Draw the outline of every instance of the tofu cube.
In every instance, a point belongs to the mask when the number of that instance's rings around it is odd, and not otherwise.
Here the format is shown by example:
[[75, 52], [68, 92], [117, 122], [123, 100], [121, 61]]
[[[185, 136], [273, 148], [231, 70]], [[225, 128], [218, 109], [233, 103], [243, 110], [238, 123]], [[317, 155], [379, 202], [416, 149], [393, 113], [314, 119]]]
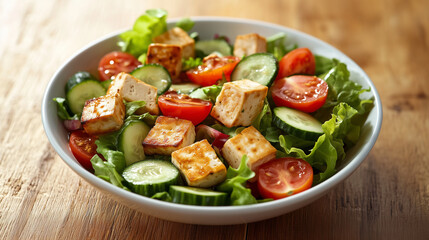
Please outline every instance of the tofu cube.
[[182, 29], [178, 27], [174, 27], [168, 31], [154, 38], [153, 41], [155, 43], [171, 44], [180, 46], [182, 48], [182, 52], [181, 56], [186, 59], [190, 57], [194, 57], [195, 53], [195, 41], [189, 36], [187, 32]]
[[84, 129], [88, 134], [93, 135], [97, 135], [115, 131], [120, 129], [123, 123], [125, 114], [125, 107], [122, 98], [119, 93], [115, 93], [117, 94], [103, 96], [86, 101], [83, 110], [81, 118], [82, 125]]
[[145, 101], [146, 105], [142, 108], [137, 111], [138, 115], [146, 112], [157, 115], [159, 114], [159, 109], [157, 103], [157, 88], [143, 82], [129, 74], [123, 72], [118, 74], [112, 82], [106, 94], [112, 94], [119, 93], [123, 99], [129, 102], [134, 101]]
[[208, 188], [223, 182], [226, 178], [227, 171], [225, 166], [217, 156], [214, 150], [206, 139], [204, 139], [191, 145], [176, 151], [172, 152], [172, 162], [180, 171], [186, 180], [189, 186]]
[[196, 134], [195, 132], [195, 128], [191, 121], [181, 119], [162, 116], [159, 116], [156, 121], [155, 125], [149, 132], [143, 142], [144, 150], [145, 154], [150, 155], [156, 154], [165, 155], [169, 155], [173, 152], [177, 150], [190, 145], [194, 143]]
[[223, 123], [226, 127], [243, 126], [249, 126], [263, 108], [264, 100], [268, 91], [268, 87], [262, 85], [253, 81], [245, 79], [226, 83], [224, 84], [222, 89], [211, 112], [211, 116]]
[[151, 64], [159, 64], [163, 66], [168, 70], [170, 74], [172, 79], [177, 79], [181, 73], [182, 63], [182, 49], [180, 46], [176, 45], [156, 43], [151, 43], [148, 48], [146, 60], [146, 63]]
[[257, 174], [257, 169], [260, 165], [273, 159], [276, 157], [276, 149], [271, 145], [269, 141], [265, 139], [263, 135], [256, 129], [252, 125], [241, 132], [241, 133], [227, 140], [222, 149], [222, 155], [232, 168], [238, 168], [241, 162], [243, 155], [247, 155], [248, 159], [247, 163], [250, 169]]
[[264, 37], [259, 35], [255, 33], [250, 33], [252, 34], [241, 35], [237, 36], [234, 45], [234, 55], [240, 57], [247, 56], [255, 53], [266, 52], [267, 45], [266, 40]]

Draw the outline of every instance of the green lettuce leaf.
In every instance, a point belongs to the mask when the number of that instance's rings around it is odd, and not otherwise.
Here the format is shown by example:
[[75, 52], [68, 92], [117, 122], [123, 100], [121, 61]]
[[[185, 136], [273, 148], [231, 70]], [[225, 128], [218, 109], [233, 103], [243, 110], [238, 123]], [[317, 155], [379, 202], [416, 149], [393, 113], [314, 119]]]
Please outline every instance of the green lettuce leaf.
[[335, 60], [333, 61], [337, 63], [335, 67], [334, 67], [326, 73], [321, 76], [322, 79], [326, 81], [329, 87], [327, 99], [325, 103], [319, 111], [324, 111], [337, 105], [342, 102], [346, 103], [355, 109], [362, 115], [366, 111], [366, 105], [372, 103], [372, 100], [364, 100], [360, 99], [360, 94], [370, 91], [370, 89], [363, 89], [362, 86], [357, 83], [350, 80], [350, 73], [348, 70], [346, 65]]
[[109, 162], [103, 161], [98, 155], [94, 155], [91, 161], [94, 170], [94, 174], [98, 177], [112, 184], [121, 188], [129, 191], [129, 189], [122, 184], [123, 179], [116, 169], [115, 165]]
[[196, 58], [191, 57], [187, 59], [182, 59], [182, 71], [186, 71], [194, 68], [202, 64], [203, 63], [201, 58], [196, 57]]
[[110, 164], [112, 164], [118, 173], [122, 173], [126, 165], [124, 154], [117, 149], [117, 138], [121, 130], [116, 132], [109, 134], [99, 136], [99, 138], [94, 142], [97, 146], [97, 152], [101, 154]]
[[126, 117], [133, 115], [137, 110], [145, 106], [146, 104], [146, 102], [144, 101], [138, 101], [128, 102], [124, 101], [125, 106], [126, 110]]
[[213, 124], [215, 125], [211, 125], [211, 127], [221, 132], [230, 136], [231, 137], [233, 137], [240, 133], [241, 131], [245, 129], [245, 127], [233, 127], [229, 128], [221, 124]]
[[210, 86], [199, 88], [190, 93], [189, 96], [193, 98], [197, 98], [199, 99], [211, 101], [213, 103], [217, 102], [216, 101], [217, 96], [219, 95], [222, 89], [222, 86], [220, 85], [213, 85], [211, 86]]
[[315, 57], [316, 66], [315, 75], [319, 75], [323, 74], [327, 72], [331, 69], [336, 65], [338, 61], [334, 59], [329, 58], [318, 55], [313, 56]]
[[347, 139], [351, 142], [358, 139], [361, 126], [353, 124], [353, 118], [358, 115], [358, 111], [345, 103], [341, 103], [333, 109], [332, 118], [324, 123], [322, 127], [324, 134], [318, 138], [313, 147], [308, 154], [301, 147], [307, 148], [312, 143], [305, 141], [296, 141], [296, 138], [291, 138], [291, 136], [279, 136], [280, 145], [288, 155], [306, 160], [314, 168], [321, 172], [315, 178], [316, 183], [322, 182], [334, 174], [337, 162], [343, 160], [345, 156], [344, 144], [343, 139]]
[[158, 116], [157, 115], [153, 115], [147, 112], [146, 113], [139, 115], [132, 115], [126, 118], [124, 122], [126, 123], [127, 122], [135, 120], [140, 120], [144, 122], [151, 127], [155, 125], [156, 120]]
[[230, 193], [230, 201], [231, 205], [244, 205], [257, 203], [257, 200], [253, 196], [250, 189], [245, 187], [247, 181], [255, 176], [255, 173], [249, 169], [247, 165], [248, 158], [245, 154], [242, 158], [241, 163], [238, 169], [235, 169], [230, 166], [227, 172], [227, 179], [221, 184], [215, 188], [219, 191], [226, 192]]
[[267, 38], [267, 52], [271, 53], [279, 60], [285, 55], [289, 52], [297, 48], [297, 44], [287, 47], [285, 46], [286, 38], [286, 34], [284, 33], [277, 33]]
[[160, 192], [156, 193], [150, 198], [155, 199], [156, 199], [169, 202], [172, 202], [172, 198], [170, 194], [167, 192]]
[[63, 120], [79, 120], [79, 118], [77, 114], [71, 115], [71, 111], [69, 111], [66, 99], [58, 97], [57, 98], [53, 98], [53, 101], [57, 103], [57, 115]]
[[133, 29], [120, 34], [121, 41], [117, 44], [121, 47], [122, 51], [127, 52], [137, 57], [141, 56], [141, 55], [146, 53], [149, 45], [153, 38], [167, 31], [167, 22], [166, 24], [167, 13], [165, 10], [159, 9], [149, 9], [134, 22]]
[[261, 112], [258, 115], [253, 121], [252, 124], [268, 141], [273, 142], [278, 142], [279, 137], [281, 133], [281, 132], [277, 127], [273, 126], [272, 122], [273, 114], [267, 99], [265, 99], [264, 105]]
[[195, 24], [196, 23], [189, 18], [184, 18], [180, 19], [176, 24], [176, 27], [182, 28], [183, 30], [187, 32], [191, 30]]

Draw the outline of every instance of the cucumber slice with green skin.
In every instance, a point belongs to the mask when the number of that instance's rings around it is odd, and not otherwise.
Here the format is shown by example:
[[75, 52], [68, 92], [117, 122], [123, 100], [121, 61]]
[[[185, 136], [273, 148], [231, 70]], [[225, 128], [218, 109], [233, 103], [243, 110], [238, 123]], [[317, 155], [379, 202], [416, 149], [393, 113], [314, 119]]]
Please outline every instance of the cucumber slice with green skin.
[[151, 197], [156, 193], [161, 192], [168, 191], [170, 186], [177, 184], [180, 177], [179, 170], [171, 163], [167, 161], [159, 160], [143, 160], [135, 163], [129, 166], [123, 171], [122, 175], [126, 182], [126, 185], [134, 192], [141, 195]]
[[65, 90], [66, 93], [70, 90], [76, 85], [87, 80], [97, 80], [95, 77], [88, 72], [84, 71], [80, 71], [80, 72], [75, 73], [68, 81], [66, 85]]
[[105, 95], [106, 89], [101, 85], [100, 81], [91, 79], [87, 79], [74, 83], [73, 86], [66, 85], [70, 87], [67, 87], [66, 98], [71, 111], [75, 114], [81, 115], [84, 105], [87, 100]]
[[273, 122], [277, 127], [285, 131], [290, 134], [302, 139], [315, 141], [324, 133], [322, 128], [322, 124], [316, 119], [312, 116], [308, 114], [291, 108], [283, 107], [277, 107], [273, 109], [274, 113]]
[[172, 198], [172, 202], [190, 205], [211, 206], [219, 206], [226, 205], [228, 198], [228, 194], [224, 192], [220, 192], [202, 188], [191, 187], [187, 186], [179, 186], [173, 185], [175, 186], [170, 186], [170, 190], [169, 192]]
[[224, 56], [231, 56], [232, 54], [232, 47], [224, 40], [218, 39], [216, 40], [206, 40], [198, 41], [195, 43], [195, 47], [196, 51], [200, 51], [206, 56], [214, 52], [218, 52]]
[[275, 79], [278, 73], [279, 68], [277, 59], [273, 55], [269, 53], [256, 53], [243, 58], [235, 67], [231, 75], [231, 81], [247, 79], [257, 82], [265, 86], [270, 86]]
[[185, 94], [189, 94], [196, 89], [201, 87], [200, 85], [191, 83], [187, 83], [183, 84], [172, 84], [169, 89], [169, 90], [179, 92], [177, 93]]
[[121, 132], [118, 137], [118, 147], [120, 151], [124, 153], [126, 163], [126, 167], [134, 163], [145, 159], [144, 149], [142, 143], [144, 139], [147, 135], [150, 129], [150, 127], [143, 122], [138, 120], [128, 122], [123, 128]]
[[137, 68], [131, 72], [131, 75], [144, 82], [157, 88], [157, 94], [160, 95], [167, 91], [170, 87], [172, 82], [171, 77], [167, 69], [166, 69], [162, 66], [158, 64], [147, 64]]

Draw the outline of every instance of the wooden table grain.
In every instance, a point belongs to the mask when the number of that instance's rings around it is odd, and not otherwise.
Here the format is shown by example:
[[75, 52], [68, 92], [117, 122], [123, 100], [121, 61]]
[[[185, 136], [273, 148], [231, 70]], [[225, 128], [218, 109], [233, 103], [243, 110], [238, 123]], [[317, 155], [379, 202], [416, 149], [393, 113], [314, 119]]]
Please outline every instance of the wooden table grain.
[[[170, 1], [164, 0], [92, 1], [78, 0], [70, 1], [50, 0], [34, 1], [26, 0], [18, 1], [0, 0], [0, 234], [0, 239], [429, 239], [429, 156], [427, 151], [429, 147], [429, 2], [425, 0], [352, 0], [348, 1], [288, 0], [264, 0]], [[41, 101], [46, 85], [54, 73], [72, 54], [92, 41], [114, 31], [129, 28], [137, 17], [148, 8], [164, 7], [169, 13], [169, 17], [198, 16], [226, 16], [261, 20], [279, 24], [311, 34], [335, 46], [353, 59], [367, 72], [381, 95], [384, 113], [383, 126], [377, 142], [365, 161], [353, 175], [333, 190], [312, 204], [283, 216], [255, 223], [227, 226], [204, 226], [175, 223], [158, 219], [135, 211], [110, 199], [82, 180], [64, 164], [48, 142], [41, 123]]]

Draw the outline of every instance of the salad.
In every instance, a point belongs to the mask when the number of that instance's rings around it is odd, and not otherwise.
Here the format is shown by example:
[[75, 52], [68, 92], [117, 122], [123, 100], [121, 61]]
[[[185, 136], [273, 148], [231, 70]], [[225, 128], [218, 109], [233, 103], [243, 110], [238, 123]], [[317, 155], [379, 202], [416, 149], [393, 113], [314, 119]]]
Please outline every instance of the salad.
[[132, 29], [121, 34], [118, 44], [122, 51], [109, 52], [99, 60], [98, 77], [86, 71], [80, 71], [71, 76], [65, 87], [65, 98], [54, 98], [60, 117], [69, 133], [69, 147], [76, 159], [85, 169], [116, 186], [150, 198], [184, 204], [217, 206], [251, 204], [284, 198], [304, 191], [334, 175], [338, 164], [345, 158], [347, 150], [358, 141], [361, 127], [372, 105], [372, 99], [361, 99], [360, 95], [369, 90], [352, 81], [346, 65], [338, 60], [316, 55], [308, 48], [288, 43], [284, 33], [267, 36], [251, 33], [240, 35], [233, 39], [217, 34], [211, 39], [200, 39], [198, 33], [192, 31], [194, 22], [187, 18], [178, 21], [174, 27], [167, 28], [167, 12], [160, 9], [150, 9], [137, 19]]

